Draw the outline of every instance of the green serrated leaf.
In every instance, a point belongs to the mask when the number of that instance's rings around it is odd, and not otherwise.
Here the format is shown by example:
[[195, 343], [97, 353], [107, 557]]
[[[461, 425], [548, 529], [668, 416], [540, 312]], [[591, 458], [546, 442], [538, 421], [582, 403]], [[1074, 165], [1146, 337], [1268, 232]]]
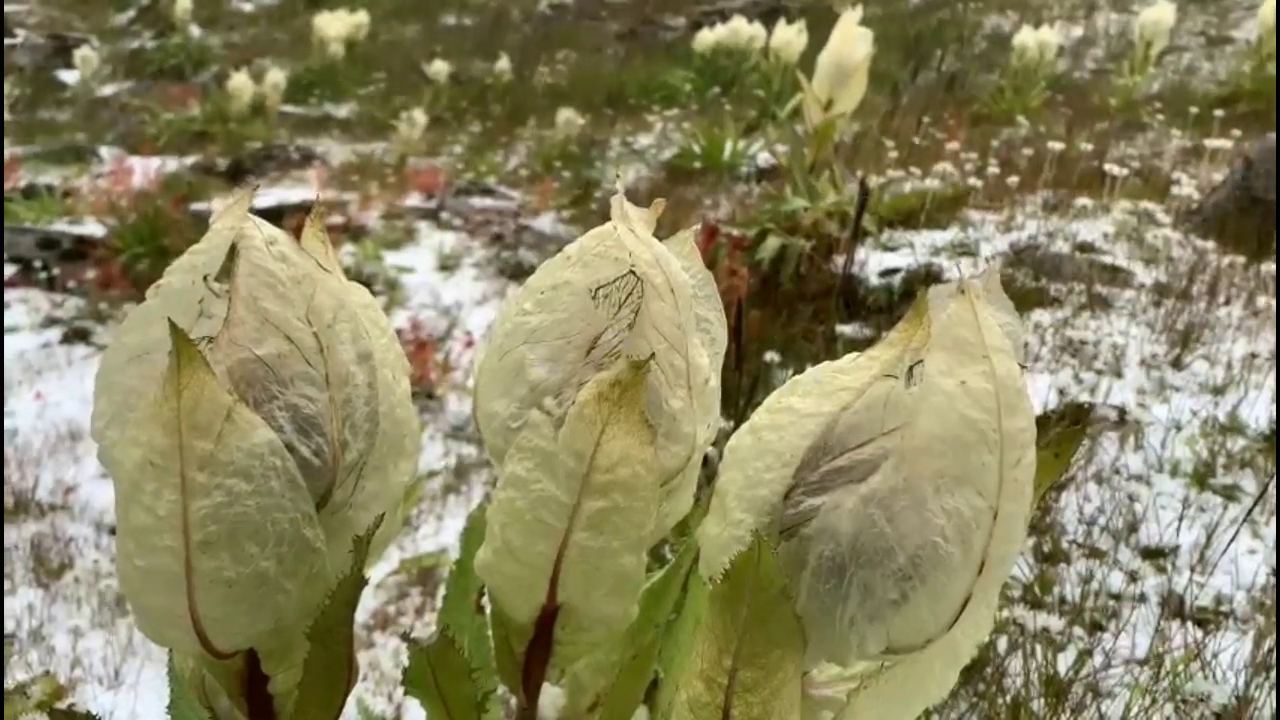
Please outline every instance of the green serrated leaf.
[[664, 632], [659, 654], [657, 673], [657, 686], [652, 703], [653, 717], [663, 719], [670, 718], [680, 680], [688, 669], [698, 628], [707, 610], [710, 589], [704, 578], [699, 573], [693, 573], [688, 581], [683, 600], [678, 614]]
[[351, 564], [347, 573], [338, 580], [307, 632], [308, 648], [292, 714], [293, 720], [338, 720], [358, 676], [354, 645], [354, 616], [362, 593], [367, 583], [364, 570], [372, 540], [385, 516], [379, 515], [365, 532], [354, 540], [351, 555]]
[[665, 630], [673, 621], [696, 558], [696, 542], [688, 541], [682, 545], [675, 558], [648, 582], [641, 596], [638, 615], [620, 642], [585, 659], [570, 669], [563, 684], [568, 696], [567, 716], [592, 711], [598, 720], [629, 720], [645, 698], [645, 694], [655, 675]]
[[410, 647], [408, 664], [402, 676], [402, 681], [406, 694], [420, 702], [431, 720], [482, 720], [485, 716], [486, 700], [474, 681], [471, 663], [458, 643], [442, 628], [425, 644], [414, 644]]
[[489, 614], [494, 653], [495, 665], [498, 677], [504, 686], [519, 700], [523, 699], [521, 684], [524, 655], [523, 649], [528, 644], [530, 632], [521, 630], [499, 607], [491, 605]]
[[475, 555], [484, 541], [486, 529], [486, 505], [482, 503], [472, 511], [462, 532], [459, 555], [449, 573], [437, 620], [438, 624], [458, 642], [473, 668], [482, 678], [493, 681], [489, 691], [496, 690], [497, 681], [490, 635], [482, 604], [484, 585], [475, 572]]
[[211, 720], [210, 713], [197, 700], [185, 679], [177, 668], [172, 652], [170, 652], [167, 661], [167, 670], [169, 690], [169, 699], [167, 707], [168, 720]]
[[687, 672], [680, 678], [670, 716], [676, 720], [703, 720], [707, 718], [731, 718], [735, 720], [768, 720], [799, 717], [801, 709], [803, 660], [805, 647], [803, 630], [773, 549], [757, 534], [750, 546], [733, 560], [722, 580], [710, 588], [706, 613], [696, 630]]
[[1032, 508], [1038, 507], [1049, 490], [1063, 478], [1086, 439], [1093, 410], [1092, 406], [1084, 403], [1069, 403], [1061, 408], [1041, 414], [1036, 418], [1037, 436], [1036, 470]]

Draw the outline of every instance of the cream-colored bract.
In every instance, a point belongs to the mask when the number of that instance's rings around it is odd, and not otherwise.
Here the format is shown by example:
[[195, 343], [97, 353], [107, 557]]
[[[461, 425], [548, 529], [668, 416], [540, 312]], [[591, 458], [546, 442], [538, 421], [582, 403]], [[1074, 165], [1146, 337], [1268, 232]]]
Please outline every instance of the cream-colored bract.
[[484, 581], [491, 599], [521, 631], [530, 631], [547, 598], [554, 567], [559, 564], [554, 598], [561, 607], [556, 626], [557, 663], [567, 663], [611, 640], [631, 622], [645, 578], [649, 533], [659, 510], [660, 490], [657, 480], [655, 432], [642, 406], [652, 362], [622, 359], [587, 382], [560, 423], [539, 408], [532, 411], [505, 456], [487, 515], [486, 537], [476, 556], [476, 572]]
[[371, 558], [398, 532], [403, 495], [416, 470], [420, 427], [409, 393], [409, 366], [388, 319], [365, 288], [346, 279], [322, 227], [312, 218], [299, 240], [249, 213], [253, 194], [244, 191], [214, 217], [206, 235], [174, 262], [121, 324], [103, 356], [96, 378], [92, 433], [116, 493], [118, 560], [122, 588], [144, 633], [157, 643], [193, 655], [257, 649], [284, 703], [306, 648], [301, 633], [337, 576], [348, 569], [352, 541], [385, 513]]
[[475, 380], [475, 417], [487, 452], [500, 467], [531, 413], [539, 409], [559, 424], [582, 386], [621, 358], [653, 358], [644, 396], [644, 409], [657, 434], [657, 467], [664, 498], [663, 508], [649, 536], [655, 541], [665, 535], [691, 507], [702, 457], [713, 438], [719, 418], [720, 374], [726, 343], [725, 316], [714, 282], [693, 245], [693, 229], [661, 243], [652, 235], [663, 204], [646, 209], [631, 205], [620, 191], [612, 200], [610, 221], [587, 232], [545, 263], [503, 304], [477, 365]]
[[807, 635], [807, 667], [840, 667], [849, 703], [840, 716], [848, 720], [913, 718], [948, 695], [959, 673], [991, 631], [1000, 590], [1026, 537], [1036, 460], [1034, 414], [1020, 368], [1022, 333], [1015, 311], [1000, 287], [997, 265], [981, 276], [931, 288], [882, 342], [861, 355], [820, 365], [792, 380], [769, 398], [729, 441], [707, 519], [699, 531], [702, 573], [714, 579], [757, 527], [774, 530]]

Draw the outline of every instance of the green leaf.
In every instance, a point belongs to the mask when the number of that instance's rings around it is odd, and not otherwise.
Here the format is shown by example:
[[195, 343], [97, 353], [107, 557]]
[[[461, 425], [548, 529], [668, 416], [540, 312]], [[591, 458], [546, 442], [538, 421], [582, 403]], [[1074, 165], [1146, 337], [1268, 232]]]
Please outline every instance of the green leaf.
[[167, 706], [168, 720], [212, 720], [209, 711], [201, 705], [192, 692], [186, 679], [178, 669], [171, 651], [167, 660], [167, 670], [169, 689], [169, 701]]
[[804, 633], [773, 549], [757, 534], [749, 548], [735, 558], [721, 581], [710, 588], [706, 612], [695, 632], [686, 672], [678, 679], [671, 717], [675, 720], [705, 720], [709, 718], [740, 720], [769, 720], [800, 717], [802, 691], [801, 684], [805, 646]]
[[1033, 508], [1037, 507], [1051, 488], [1061, 480], [1067, 472], [1087, 436], [1094, 406], [1086, 403], [1069, 403], [1059, 408], [1043, 413], [1036, 418], [1037, 439], [1036, 468], [1033, 502]]
[[668, 719], [682, 678], [689, 667], [697, 631], [707, 611], [710, 587], [700, 574], [694, 573], [689, 579], [678, 614], [664, 632], [660, 649], [656, 676], [657, 686], [652, 703], [653, 717]]
[[445, 629], [441, 627], [426, 644], [415, 644], [410, 648], [409, 661], [401, 679], [407, 695], [421, 702], [430, 720], [481, 720], [486, 715], [484, 694], [474, 681], [471, 663], [461, 647]]
[[600, 720], [629, 720], [645, 698], [645, 694], [655, 675], [666, 629], [673, 621], [696, 558], [696, 541], [687, 540], [674, 559], [648, 582], [641, 596], [638, 615], [620, 642], [588, 657], [569, 670], [564, 685], [569, 701], [566, 715], [595, 709], [594, 717]]
[[[491, 715], [497, 709], [494, 701], [498, 683], [498, 675], [487, 621], [482, 606], [483, 584], [475, 573], [474, 558], [485, 537], [486, 505], [482, 503], [473, 510], [462, 533], [459, 556], [450, 571], [437, 619], [438, 627], [436, 634], [426, 644], [411, 642], [409, 654], [410, 659], [402, 680], [408, 694], [421, 702], [433, 719], [442, 711], [444, 718], [471, 718], [473, 709], [483, 715]], [[466, 680], [459, 679], [455, 654], [461, 654], [466, 668]]]
[[354, 616], [362, 593], [367, 583], [364, 570], [371, 543], [385, 516], [379, 514], [365, 532], [354, 540], [351, 555], [351, 564], [347, 573], [338, 580], [307, 632], [309, 646], [297, 692], [297, 700], [291, 717], [295, 720], [338, 720], [357, 678], [357, 669], [354, 644]]
[[462, 532], [459, 555], [449, 573], [442, 602], [437, 617], [438, 624], [458, 642], [474, 671], [482, 672], [485, 679], [493, 682], [489, 690], [496, 690], [496, 672], [490, 635], [482, 604], [484, 585], [475, 572], [475, 556], [484, 541], [486, 530], [486, 505], [482, 503], [472, 511]]
[[497, 674], [503, 685], [519, 700], [523, 700], [523, 695], [521, 682], [524, 657], [523, 648], [527, 645], [530, 633], [517, 626], [497, 605], [491, 605], [489, 614]]

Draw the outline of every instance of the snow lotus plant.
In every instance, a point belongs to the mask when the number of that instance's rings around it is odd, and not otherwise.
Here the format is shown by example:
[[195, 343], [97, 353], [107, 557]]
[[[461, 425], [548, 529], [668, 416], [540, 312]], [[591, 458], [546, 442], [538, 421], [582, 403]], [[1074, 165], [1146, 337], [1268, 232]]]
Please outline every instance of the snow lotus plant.
[[172, 264], [120, 326], [101, 361], [95, 385], [92, 433], [115, 489], [118, 575], [138, 627], [148, 638], [171, 651], [171, 712], [174, 718], [218, 720], [337, 720], [356, 676], [352, 632], [354, 606], [364, 585], [363, 568], [399, 529], [401, 499], [416, 470], [420, 427], [409, 393], [408, 364], [386, 315], [365, 288], [346, 279], [319, 221], [310, 218], [299, 240], [249, 213], [253, 196], [246, 191], [215, 216], [206, 235]]
[[477, 367], [474, 414], [497, 473], [496, 485], [468, 522], [432, 638], [411, 648], [405, 691], [424, 702], [431, 720], [516, 717], [609, 719], [824, 718], [899, 720], [913, 718], [944, 698], [994, 625], [997, 599], [1027, 533], [1036, 468], [1036, 424], [1021, 369], [1023, 339], [1019, 318], [1000, 286], [998, 269], [929, 289], [878, 346], [813, 367], [781, 386], [727, 442], [714, 484], [699, 483], [701, 459], [716, 437], [726, 322], [716, 289], [692, 242], [696, 228], [661, 241], [653, 235], [661, 204], [638, 208], [617, 193], [609, 221], [580, 237], [543, 265], [502, 307]]

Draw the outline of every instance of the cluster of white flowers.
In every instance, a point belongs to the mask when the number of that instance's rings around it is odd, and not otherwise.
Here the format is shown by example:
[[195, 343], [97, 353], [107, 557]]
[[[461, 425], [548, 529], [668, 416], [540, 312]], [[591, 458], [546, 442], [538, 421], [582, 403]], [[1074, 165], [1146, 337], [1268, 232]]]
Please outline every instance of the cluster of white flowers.
[[345, 57], [349, 44], [362, 41], [367, 37], [370, 29], [371, 19], [369, 12], [364, 9], [352, 10], [344, 8], [318, 11], [312, 18], [312, 38], [314, 43], [321, 48], [326, 56], [335, 60]]
[[695, 34], [691, 44], [695, 53], [702, 54], [725, 50], [757, 53], [765, 49], [770, 33], [763, 24], [755, 20], [751, 20], [740, 14], [735, 14], [727, 21], [704, 27]]
[[1042, 72], [1050, 68], [1055, 61], [1062, 45], [1062, 36], [1055, 25], [1046, 23], [1037, 27], [1026, 24], [1022, 25], [1012, 38], [1010, 63], [1013, 67], [1029, 69]]
[[288, 74], [285, 69], [270, 64], [264, 71], [260, 82], [256, 81], [248, 68], [241, 68], [230, 72], [224, 84], [224, 91], [227, 97], [228, 109], [233, 116], [243, 116], [251, 110], [256, 99], [261, 96], [264, 108], [271, 114], [277, 113], [283, 103], [284, 95], [288, 85]]
[[394, 123], [394, 135], [393, 142], [398, 152], [406, 152], [421, 140], [429, 124], [429, 117], [426, 111], [420, 107], [415, 107], [401, 112]]
[[1158, 0], [1138, 13], [1133, 25], [1133, 35], [1135, 52], [1140, 62], [1148, 66], [1154, 62], [1168, 45], [1171, 37], [1172, 30], [1177, 21], [1177, 6], [1168, 0]]
[[764, 53], [769, 60], [788, 66], [796, 64], [807, 47], [809, 40], [809, 33], [805, 19], [790, 20], [780, 17], [770, 32], [758, 21], [749, 19], [739, 13], [726, 21], [703, 27], [695, 33], [691, 43], [693, 51], [700, 56], [721, 51], [745, 52], [752, 54]]

